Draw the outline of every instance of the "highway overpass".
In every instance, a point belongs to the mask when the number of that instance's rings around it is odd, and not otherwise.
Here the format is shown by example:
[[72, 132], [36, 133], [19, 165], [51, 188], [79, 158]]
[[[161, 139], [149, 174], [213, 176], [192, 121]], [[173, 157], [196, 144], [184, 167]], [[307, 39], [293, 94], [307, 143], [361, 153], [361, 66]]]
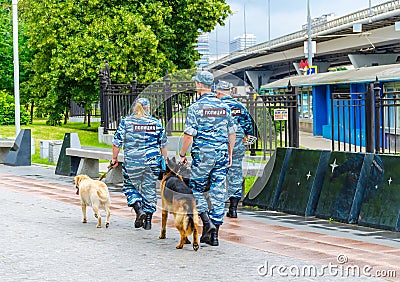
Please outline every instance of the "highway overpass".
[[[393, 0], [360, 11], [341, 17], [317, 26], [312, 27], [312, 40], [316, 42], [316, 50], [312, 63], [318, 67], [318, 72], [326, 72], [328, 68], [352, 64], [356, 67], [364, 66], [383, 65], [399, 62], [400, 40], [400, 0]], [[231, 81], [236, 85], [248, 84], [257, 90], [263, 84], [285, 77], [299, 74], [298, 66], [299, 62], [305, 59], [304, 48], [304, 43], [307, 39], [307, 28], [257, 45], [239, 52], [232, 53], [207, 66], [206, 69], [213, 71], [217, 79], [223, 79]], [[362, 24], [361, 32], [353, 32], [354, 24]]]

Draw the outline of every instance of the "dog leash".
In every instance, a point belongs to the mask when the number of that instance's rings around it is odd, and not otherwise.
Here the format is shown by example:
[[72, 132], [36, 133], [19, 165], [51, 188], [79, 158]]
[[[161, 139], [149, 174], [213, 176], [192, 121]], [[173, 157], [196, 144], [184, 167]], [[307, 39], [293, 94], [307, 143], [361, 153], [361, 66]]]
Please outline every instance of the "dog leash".
[[107, 168], [108, 168], [108, 171], [102, 174], [102, 175], [99, 180], [100, 181], [102, 181], [106, 176], [113, 168], [113, 167], [115, 164], [116, 163], [112, 163], [110, 160], [110, 163]]

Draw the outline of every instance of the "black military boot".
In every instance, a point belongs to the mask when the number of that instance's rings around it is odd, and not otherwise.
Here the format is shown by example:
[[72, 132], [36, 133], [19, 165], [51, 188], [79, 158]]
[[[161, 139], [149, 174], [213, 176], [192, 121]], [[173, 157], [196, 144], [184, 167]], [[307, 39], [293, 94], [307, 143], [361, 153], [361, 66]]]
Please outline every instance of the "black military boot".
[[208, 215], [208, 212], [202, 212], [200, 215], [200, 217], [203, 223], [202, 235], [200, 239], [200, 242], [203, 243], [209, 243], [211, 235], [211, 233], [215, 231], [216, 229], [215, 225], [212, 223]]
[[215, 225], [216, 228], [214, 232], [213, 230], [211, 233], [210, 240], [208, 244], [212, 246], [217, 246], [219, 245], [218, 236], [219, 226], [221, 225]]
[[141, 202], [138, 201], [133, 204], [133, 209], [134, 209], [136, 214], [136, 218], [134, 224], [135, 228], [139, 228], [143, 226], [143, 222], [146, 216], [146, 213], [143, 211]]
[[146, 230], [151, 230], [151, 223], [152, 217], [152, 213], [146, 213], [146, 216], [144, 221], [143, 228]]
[[231, 218], [237, 218], [237, 207], [240, 199], [238, 198], [230, 197], [230, 204], [229, 209], [226, 215]]

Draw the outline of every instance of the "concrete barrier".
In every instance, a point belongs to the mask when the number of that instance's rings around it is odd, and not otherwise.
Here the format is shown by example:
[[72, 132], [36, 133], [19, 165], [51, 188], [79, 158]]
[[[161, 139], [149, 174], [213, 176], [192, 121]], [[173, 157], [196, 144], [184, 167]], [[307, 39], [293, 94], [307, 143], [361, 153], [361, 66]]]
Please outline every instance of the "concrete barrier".
[[292, 149], [290, 148], [277, 148], [274, 154], [269, 160], [267, 164], [264, 168], [262, 176], [257, 179], [254, 184], [252, 188], [243, 200], [243, 206], [256, 206], [262, 208], [270, 209], [274, 210], [280, 193], [282, 184], [285, 176], [286, 170]]
[[31, 135], [31, 129], [22, 129], [19, 133], [13, 145], [10, 149], [4, 161], [4, 164], [14, 166], [31, 166], [31, 153], [32, 149], [31, 142], [32, 142]]
[[14, 144], [14, 140], [2, 139], [0, 139], [0, 163], [4, 163], [4, 161], [6, 158], [6, 157], [10, 151]]
[[71, 156], [67, 156], [66, 153], [66, 149], [69, 148], [79, 148], [81, 147], [79, 138], [77, 134], [78, 133], [65, 133], [62, 145], [57, 163], [57, 168], [56, 166], [55, 174], [69, 176], [74, 175], [72, 171], [71, 170], [72, 167], [76, 167], [78, 165], [74, 162], [80, 161], [76, 159], [71, 159]]

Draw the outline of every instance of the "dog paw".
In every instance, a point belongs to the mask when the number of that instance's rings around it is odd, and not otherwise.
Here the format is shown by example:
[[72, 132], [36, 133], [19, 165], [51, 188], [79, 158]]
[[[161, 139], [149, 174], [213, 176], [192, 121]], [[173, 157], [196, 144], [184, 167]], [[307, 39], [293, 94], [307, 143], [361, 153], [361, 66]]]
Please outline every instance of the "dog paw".
[[182, 244], [178, 244], [176, 247], [176, 249], [182, 249], [183, 247], [183, 245]]
[[82, 223], [87, 223], [87, 221], [88, 220], [84, 219], [83, 218]]
[[193, 243], [193, 247], [194, 251], [198, 251], [199, 247], [200, 246], [196, 243]]
[[106, 222], [105, 227], [108, 228], [110, 224], [109, 222]]
[[159, 237], [159, 239], [166, 239], [166, 235], [164, 234], [160, 234]]
[[95, 227], [100, 228], [101, 228], [101, 225], [98, 225]]

